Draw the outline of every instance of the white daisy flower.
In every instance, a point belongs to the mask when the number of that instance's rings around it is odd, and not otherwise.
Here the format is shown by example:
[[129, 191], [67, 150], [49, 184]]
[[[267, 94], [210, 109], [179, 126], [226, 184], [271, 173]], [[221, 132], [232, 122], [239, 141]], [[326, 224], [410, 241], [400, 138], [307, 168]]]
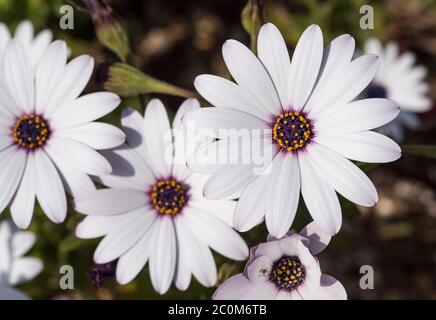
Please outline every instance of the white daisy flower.
[[15, 32], [13, 36], [5, 24], [0, 22], [0, 57], [2, 56], [8, 42], [12, 39], [18, 39], [23, 44], [30, 59], [31, 65], [35, 66], [49, 45], [52, 41], [53, 35], [51, 31], [47, 29], [43, 30], [35, 35], [34, 32], [34, 28], [31, 22], [27, 20], [20, 22], [15, 30]]
[[13, 221], [21, 228], [27, 228], [31, 221], [36, 197], [45, 214], [55, 223], [61, 223], [65, 219], [67, 211], [66, 197], [64, 187], [75, 196], [95, 188], [88, 175], [102, 175], [111, 173], [111, 165], [97, 150], [115, 147], [124, 142], [125, 136], [122, 131], [111, 125], [93, 121], [107, 114], [116, 108], [121, 101], [116, 94], [103, 92], [90, 94], [79, 97], [91, 77], [94, 61], [90, 56], [81, 56], [66, 64], [67, 56], [67, 48], [64, 41], [56, 41], [51, 44], [42, 57], [34, 74], [31, 69], [31, 62], [23, 45], [17, 40], [11, 40], [6, 47], [4, 55], [4, 69], [0, 77], [0, 162], [2, 169], [0, 173], [0, 182], [2, 189], [0, 196], [0, 213], [10, 204]]
[[0, 300], [17, 300], [28, 299], [27, 295], [12, 287], [33, 279], [43, 270], [43, 264], [40, 259], [32, 257], [23, 257], [34, 245], [36, 238], [34, 233], [25, 231], [17, 231], [15, 227], [9, 221], [0, 222]]
[[397, 102], [401, 109], [399, 116], [393, 121], [387, 125], [379, 129], [379, 132], [386, 134], [392, 137], [397, 141], [402, 142], [404, 139], [404, 127], [411, 129], [417, 129], [420, 125], [420, 120], [416, 114], [425, 112], [431, 109], [432, 105], [431, 99], [427, 95], [430, 86], [424, 81], [428, 70], [423, 66], [419, 66], [415, 65], [416, 56], [411, 52], [399, 53], [399, 49], [397, 43], [389, 42], [384, 48], [378, 39], [374, 38], [370, 38], [365, 44], [365, 53], [370, 53], [378, 55], [381, 61], [379, 69], [375, 76], [373, 81], [366, 91], [366, 96], [374, 98], [388, 98]]
[[[261, 28], [258, 39], [258, 58], [244, 45], [234, 40], [227, 40], [223, 47], [224, 60], [236, 83], [211, 75], [201, 75], [196, 78], [195, 85], [200, 94], [217, 108], [204, 108], [190, 112], [184, 118], [184, 124], [199, 132], [203, 130], [213, 131], [218, 139], [187, 160], [192, 169], [210, 170], [214, 172], [204, 187], [205, 198], [217, 199], [241, 192], [235, 216], [234, 225], [238, 231], [247, 231], [262, 221], [264, 215], [269, 233], [276, 237], [284, 236], [291, 226], [298, 206], [300, 191], [312, 217], [326, 233], [333, 235], [340, 229], [342, 219], [340, 205], [335, 190], [350, 201], [363, 206], [373, 206], [378, 198], [376, 189], [366, 174], [348, 159], [367, 162], [387, 162], [399, 159], [401, 152], [399, 146], [389, 138], [370, 130], [389, 122], [398, 115], [399, 109], [397, 104], [387, 99], [369, 99], [352, 101], [370, 83], [376, 72], [378, 58], [373, 55], [365, 55], [352, 61], [355, 46], [354, 39], [348, 35], [343, 35], [333, 40], [327, 48], [323, 51], [323, 37], [319, 26], [312, 25], [303, 33], [296, 47], [291, 63], [283, 37], [274, 25], [266, 24]], [[228, 165], [218, 164], [214, 155], [227, 152], [227, 142], [222, 140], [222, 134], [235, 129], [248, 129], [255, 133], [262, 132], [264, 137], [253, 138], [250, 144], [263, 143], [272, 160], [269, 174], [253, 174], [253, 164]], [[202, 161], [197, 162], [197, 155], [211, 154], [210, 162]]]
[[[126, 284], [133, 280], [149, 260], [149, 270], [153, 288], [162, 295], [168, 290], [173, 279], [178, 290], [187, 290], [193, 274], [201, 284], [207, 287], [213, 286], [217, 279], [217, 270], [210, 248], [231, 259], [244, 260], [248, 254], [248, 249], [244, 241], [231, 227], [236, 204], [233, 200], [206, 200], [201, 193], [208, 176], [192, 172], [186, 166], [186, 154], [192, 153], [197, 143], [195, 137], [187, 135], [188, 141], [176, 134], [173, 140], [166, 111], [160, 100], [154, 99], [148, 105], [143, 119], [139, 113], [128, 108], [123, 111], [122, 124], [127, 137], [127, 144], [114, 150], [103, 152], [115, 169], [112, 175], [100, 178], [103, 184], [110, 188], [92, 192], [75, 200], [76, 211], [89, 215], [77, 228], [76, 233], [79, 238], [92, 238], [105, 236], [96, 250], [94, 257], [95, 263], [102, 264], [119, 258], [115, 277], [120, 284]], [[187, 130], [181, 127], [181, 118], [187, 111], [200, 108], [197, 100], [190, 99], [184, 102], [178, 111], [173, 122], [173, 129], [185, 134]], [[183, 160], [172, 161], [173, 153], [177, 157], [184, 156]]]
[[315, 256], [323, 250], [330, 241], [330, 237], [321, 230], [313, 221], [299, 233], [290, 232], [284, 237], [280, 239], [270, 238], [268, 242], [260, 244], [250, 250], [250, 258], [243, 273], [233, 276], [227, 280], [218, 288], [213, 297], [216, 300], [305, 300], [347, 300], [347, 294], [341, 283], [334, 278], [321, 272], [319, 262]]

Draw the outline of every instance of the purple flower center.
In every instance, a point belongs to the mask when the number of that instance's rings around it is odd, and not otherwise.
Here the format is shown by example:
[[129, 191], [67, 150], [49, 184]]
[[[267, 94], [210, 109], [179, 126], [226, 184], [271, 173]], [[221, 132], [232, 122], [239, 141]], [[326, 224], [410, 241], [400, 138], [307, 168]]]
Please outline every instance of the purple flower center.
[[297, 288], [304, 282], [306, 273], [305, 269], [300, 260], [297, 256], [284, 256], [278, 260], [274, 262], [270, 276], [270, 281], [275, 284], [278, 288], [282, 290], [291, 291]]
[[103, 284], [107, 279], [115, 276], [116, 270], [117, 262], [115, 259], [114, 261], [104, 264], [95, 264], [87, 274], [90, 277], [93, 287], [97, 289], [101, 288]]
[[306, 144], [309, 143], [312, 137], [312, 129], [311, 122], [305, 116], [298, 112], [286, 112], [277, 116], [275, 121], [272, 125], [273, 136], [273, 140], [282, 151], [297, 151], [303, 149]]
[[386, 98], [387, 96], [387, 90], [384, 86], [376, 84], [372, 84], [368, 89], [367, 93], [369, 98]]
[[19, 147], [24, 148], [29, 150], [33, 150], [44, 146], [50, 135], [50, 130], [47, 121], [42, 117], [38, 115], [34, 114], [25, 114], [17, 119], [13, 128], [12, 133], [13, 138], [15, 142]]
[[160, 214], [165, 215], [175, 215], [181, 212], [183, 208], [186, 204], [189, 198], [188, 194], [189, 188], [188, 186], [177, 181], [171, 178], [157, 181], [157, 182], [151, 189], [150, 194], [151, 204]]

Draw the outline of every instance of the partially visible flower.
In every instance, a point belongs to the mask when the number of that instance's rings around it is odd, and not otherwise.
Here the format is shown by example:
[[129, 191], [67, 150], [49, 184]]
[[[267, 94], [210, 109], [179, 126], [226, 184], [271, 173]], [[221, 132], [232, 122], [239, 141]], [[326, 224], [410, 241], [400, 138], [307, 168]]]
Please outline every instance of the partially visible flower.
[[121, 122], [127, 137], [127, 144], [113, 150], [103, 152], [112, 165], [114, 170], [111, 175], [100, 177], [101, 182], [109, 188], [90, 192], [75, 199], [75, 209], [79, 212], [88, 215], [77, 227], [76, 233], [79, 238], [93, 238], [105, 236], [94, 253], [95, 263], [102, 264], [118, 259], [116, 274], [117, 281], [121, 284], [127, 284], [135, 278], [149, 261], [149, 269], [152, 285], [158, 293], [163, 294], [168, 290], [173, 280], [179, 290], [186, 290], [191, 281], [193, 274], [203, 286], [212, 287], [217, 279], [217, 270], [210, 248], [231, 259], [244, 260], [248, 254], [248, 248], [243, 240], [231, 227], [236, 204], [233, 200], [208, 200], [203, 197], [202, 189], [209, 175], [194, 173], [186, 167], [186, 154], [192, 153], [196, 143], [201, 143], [201, 138], [197, 141], [196, 136], [185, 135], [186, 129], [181, 127], [181, 118], [187, 111], [200, 108], [198, 101], [193, 99], [186, 100], [179, 109], [173, 121], [173, 128], [177, 134], [172, 133], [167, 113], [161, 101], [154, 98], [147, 106], [144, 117], [130, 108], [124, 110]]
[[27, 295], [12, 287], [14, 286], [33, 279], [43, 270], [43, 264], [41, 260], [37, 258], [23, 256], [35, 245], [35, 237], [34, 233], [25, 231], [17, 231], [13, 224], [8, 221], [0, 222], [0, 300], [15, 300], [28, 299]]
[[7, 44], [12, 38], [20, 40], [29, 56], [31, 64], [34, 67], [42, 56], [45, 51], [49, 45], [52, 41], [53, 35], [51, 31], [47, 29], [44, 30], [35, 35], [34, 32], [34, 28], [31, 22], [26, 20], [19, 23], [13, 36], [5, 24], [0, 22], [0, 56], [2, 56]]
[[92, 19], [98, 40], [105, 46], [117, 54], [120, 59], [125, 63], [127, 59], [130, 51], [128, 40], [128, 35], [122, 23], [110, 6], [108, 4], [106, 0], [84, 0]]
[[[269, 233], [277, 237], [283, 236], [290, 228], [296, 213], [301, 193], [307, 208], [314, 220], [326, 233], [333, 235], [339, 231], [342, 223], [341, 207], [336, 192], [355, 203], [364, 206], [373, 206], [378, 200], [377, 190], [367, 175], [349, 160], [373, 163], [392, 162], [401, 156], [401, 150], [394, 141], [371, 130], [389, 122], [399, 114], [399, 106], [389, 99], [372, 99], [354, 100], [372, 80], [376, 72], [378, 59], [375, 55], [364, 55], [352, 61], [355, 45], [354, 39], [349, 35], [341, 35], [335, 39], [324, 49], [322, 32], [318, 25], [309, 26], [302, 35], [295, 49], [291, 62], [283, 37], [275, 26], [269, 23], [261, 28], [258, 40], [258, 58], [247, 47], [235, 40], [227, 40], [223, 46], [224, 61], [236, 83], [211, 75], [199, 75], [194, 82], [199, 93], [215, 107], [203, 108], [189, 112], [184, 118], [184, 123], [198, 132], [208, 130], [215, 135], [216, 141], [201, 149], [188, 160], [191, 168], [214, 173], [203, 188], [207, 199], [221, 199], [241, 192], [233, 224], [238, 231], [246, 231], [265, 220]], [[229, 133], [248, 130], [252, 135], [243, 137], [247, 145], [265, 145], [264, 154], [268, 154], [264, 173], [254, 172], [254, 163], [218, 163], [217, 159], [229, 159]], [[252, 153], [251, 160], [256, 158], [258, 149], [252, 148], [245, 153]], [[198, 163], [198, 158], [207, 160]]]
[[103, 264], [95, 264], [87, 273], [88, 277], [91, 279], [92, 285], [94, 288], [99, 289], [108, 278], [111, 278], [115, 276], [117, 262], [116, 260]]
[[384, 48], [377, 38], [370, 38], [366, 43], [364, 49], [365, 53], [377, 54], [380, 58], [380, 66], [375, 76], [373, 81], [366, 90], [366, 95], [370, 98], [388, 98], [398, 103], [400, 107], [401, 111], [399, 115], [395, 120], [377, 130], [380, 132], [389, 135], [399, 142], [404, 140], [404, 127], [411, 129], [417, 129], [420, 124], [420, 120], [416, 114], [425, 112], [431, 109], [432, 105], [431, 99], [427, 95], [430, 86], [424, 80], [428, 70], [423, 66], [419, 66], [415, 64], [416, 56], [411, 52], [399, 53], [399, 49], [397, 44], [393, 42], [389, 42]]
[[254, 299], [269, 300], [347, 300], [347, 294], [342, 284], [334, 278], [321, 272], [319, 261], [315, 256], [323, 250], [329, 243], [330, 237], [321, 230], [313, 221], [303, 229], [299, 234], [291, 232], [281, 239], [269, 238], [268, 242], [260, 244], [250, 250], [250, 258], [243, 273], [235, 275], [227, 280], [218, 288], [213, 296], [214, 300], [250, 300]]
[[46, 215], [55, 223], [63, 222], [67, 213], [67, 206], [65, 188], [75, 196], [96, 188], [88, 175], [102, 175], [111, 173], [111, 165], [97, 150], [112, 148], [122, 144], [125, 138], [124, 133], [113, 125], [93, 121], [104, 116], [116, 108], [121, 100], [116, 94], [105, 92], [92, 93], [79, 97], [90, 79], [94, 64], [92, 57], [84, 55], [76, 58], [67, 64], [67, 47], [64, 41], [56, 41], [50, 44], [39, 62], [35, 73], [33, 73], [30, 60], [26, 50], [21, 42], [14, 39], [8, 43], [3, 58], [4, 69], [0, 76], [0, 167], [0, 182], [2, 189], [0, 196], [0, 213], [10, 204], [13, 221], [21, 228], [27, 228], [31, 222], [36, 198]]

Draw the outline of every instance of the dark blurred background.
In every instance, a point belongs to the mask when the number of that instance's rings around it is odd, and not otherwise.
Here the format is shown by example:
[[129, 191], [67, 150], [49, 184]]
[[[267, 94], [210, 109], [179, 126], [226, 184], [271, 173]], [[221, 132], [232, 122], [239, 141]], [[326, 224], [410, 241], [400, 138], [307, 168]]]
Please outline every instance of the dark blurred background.
[[[319, 257], [323, 271], [336, 277], [343, 283], [351, 299], [436, 299], [436, 164], [433, 159], [407, 155], [395, 163], [365, 167], [380, 192], [380, 201], [374, 208], [358, 208], [344, 201], [343, 205], [344, 223], [341, 232], [333, 239], [331, 244]], [[132, 63], [149, 75], [186, 89], [193, 90], [193, 80], [198, 74], [209, 73], [228, 76], [221, 54], [221, 46], [226, 39], [233, 38], [250, 45], [250, 37], [241, 24], [241, 13], [246, 0], [114, 0], [108, 2], [123, 20], [128, 31], [133, 54]], [[302, 31], [311, 23], [320, 24], [326, 43], [342, 33], [349, 33], [355, 37], [360, 49], [367, 38], [375, 35], [383, 41], [392, 40], [399, 43], [401, 50], [411, 50], [418, 56], [418, 62], [429, 69], [428, 80], [432, 88], [430, 96], [436, 99], [436, 1], [385, 1], [337, 0], [264, 0], [265, 20], [276, 23], [285, 37], [291, 52]], [[86, 299], [141, 299], [164, 298], [209, 299], [215, 288], [205, 289], [194, 280], [187, 292], [178, 292], [174, 287], [165, 295], [161, 297], [154, 293], [145, 269], [134, 282], [126, 286], [118, 286], [110, 275], [100, 289], [93, 288], [88, 273], [93, 266], [92, 255], [98, 241], [83, 241], [75, 238], [73, 232], [81, 216], [72, 210], [65, 225], [53, 225], [39, 212], [31, 227], [38, 235], [37, 245], [32, 254], [41, 257], [46, 265], [44, 272], [33, 281], [21, 287], [34, 298]], [[85, 53], [93, 55], [99, 63], [96, 74], [108, 64], [118, 61], [116, 56], [102, 46], [96, 39], [92, 22], [88, 14], [78, 8], [75, 12], [75, 29], [64, 31], [59, 28], [59, 7], [64, 3], [59, 0], [0, 0], [0, 19], [12, 29], [23, 19], [30, 19], [38, 30], [49, 28], [54, 31], [57, 38], [66, 39], [74, 56]], [[421, 116], [423, 125], [417, 131], [407, 131], [406, 144], [436, 144], [435, 110]], [[75, 291], [63, 291], [59, 289], [59, 265], [70, 264], [75, 268]], [[216, 255], [220, 281], [242, 270], [244, 263], [235, 263]], [[366, 4], [373, 5], [375, 16], [375, 30], [363, 30], [359, 28], [360, 7]], [[374, 290], [362, 290], [359, 286], [361, 265], [372, 265], [375, 275]], [[252, 245], [264, 241], [267, 235], [263, 225], [242, 235]], [[173, 113], [184, 99], [158, 95]], [[302, 207], [294, 227], [298, 229], [310, 220]], [[140, 109], [140, 99], [130, 98], [123, 101], [123, 106], [130, 105]], [[96, 77], [87, 90], [101, 90], [101, 77]], [[120, 107], [107, 121], [119, 124]], [[85, 7], [83, 1], [77, 0], [78, 6]], [[0, 218], [5, 219], [10, 213], [4, 213]]]

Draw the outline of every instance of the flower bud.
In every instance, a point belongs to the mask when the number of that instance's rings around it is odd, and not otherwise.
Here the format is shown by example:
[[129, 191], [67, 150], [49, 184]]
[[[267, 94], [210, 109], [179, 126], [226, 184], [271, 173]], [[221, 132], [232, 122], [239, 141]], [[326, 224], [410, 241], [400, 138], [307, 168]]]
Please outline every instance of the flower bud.
[[185, 90], [164, 82], [145, 74], [141, 71], [131, 66], [120, 63], [116, 63], [109, 68], [106, 81], [104, 83], [104, 88], [121, 96], [125, 97], [129, 97], [152, 93], [160, 93], [185, 97], [196, 97], [195, 93]]
[[248, 0], [248, 1], [242, 12], [241, 17], [241, 21], [244, 28], [250, 35], [251, 39], [251, 47], [252, 51], [256, 51], [257, 36], [262, 25], [264, 20], [263, 13], [263, 5], [261, 0]]
[[124, 62], [126, 62], [130, 53], [128, 35], [121, 21], [120, 21], [115, 13], [105, 0], [83, 0], [87, 7], [91, 16], [95, 29], [98, 40], [106, 47], [111, 50]]

